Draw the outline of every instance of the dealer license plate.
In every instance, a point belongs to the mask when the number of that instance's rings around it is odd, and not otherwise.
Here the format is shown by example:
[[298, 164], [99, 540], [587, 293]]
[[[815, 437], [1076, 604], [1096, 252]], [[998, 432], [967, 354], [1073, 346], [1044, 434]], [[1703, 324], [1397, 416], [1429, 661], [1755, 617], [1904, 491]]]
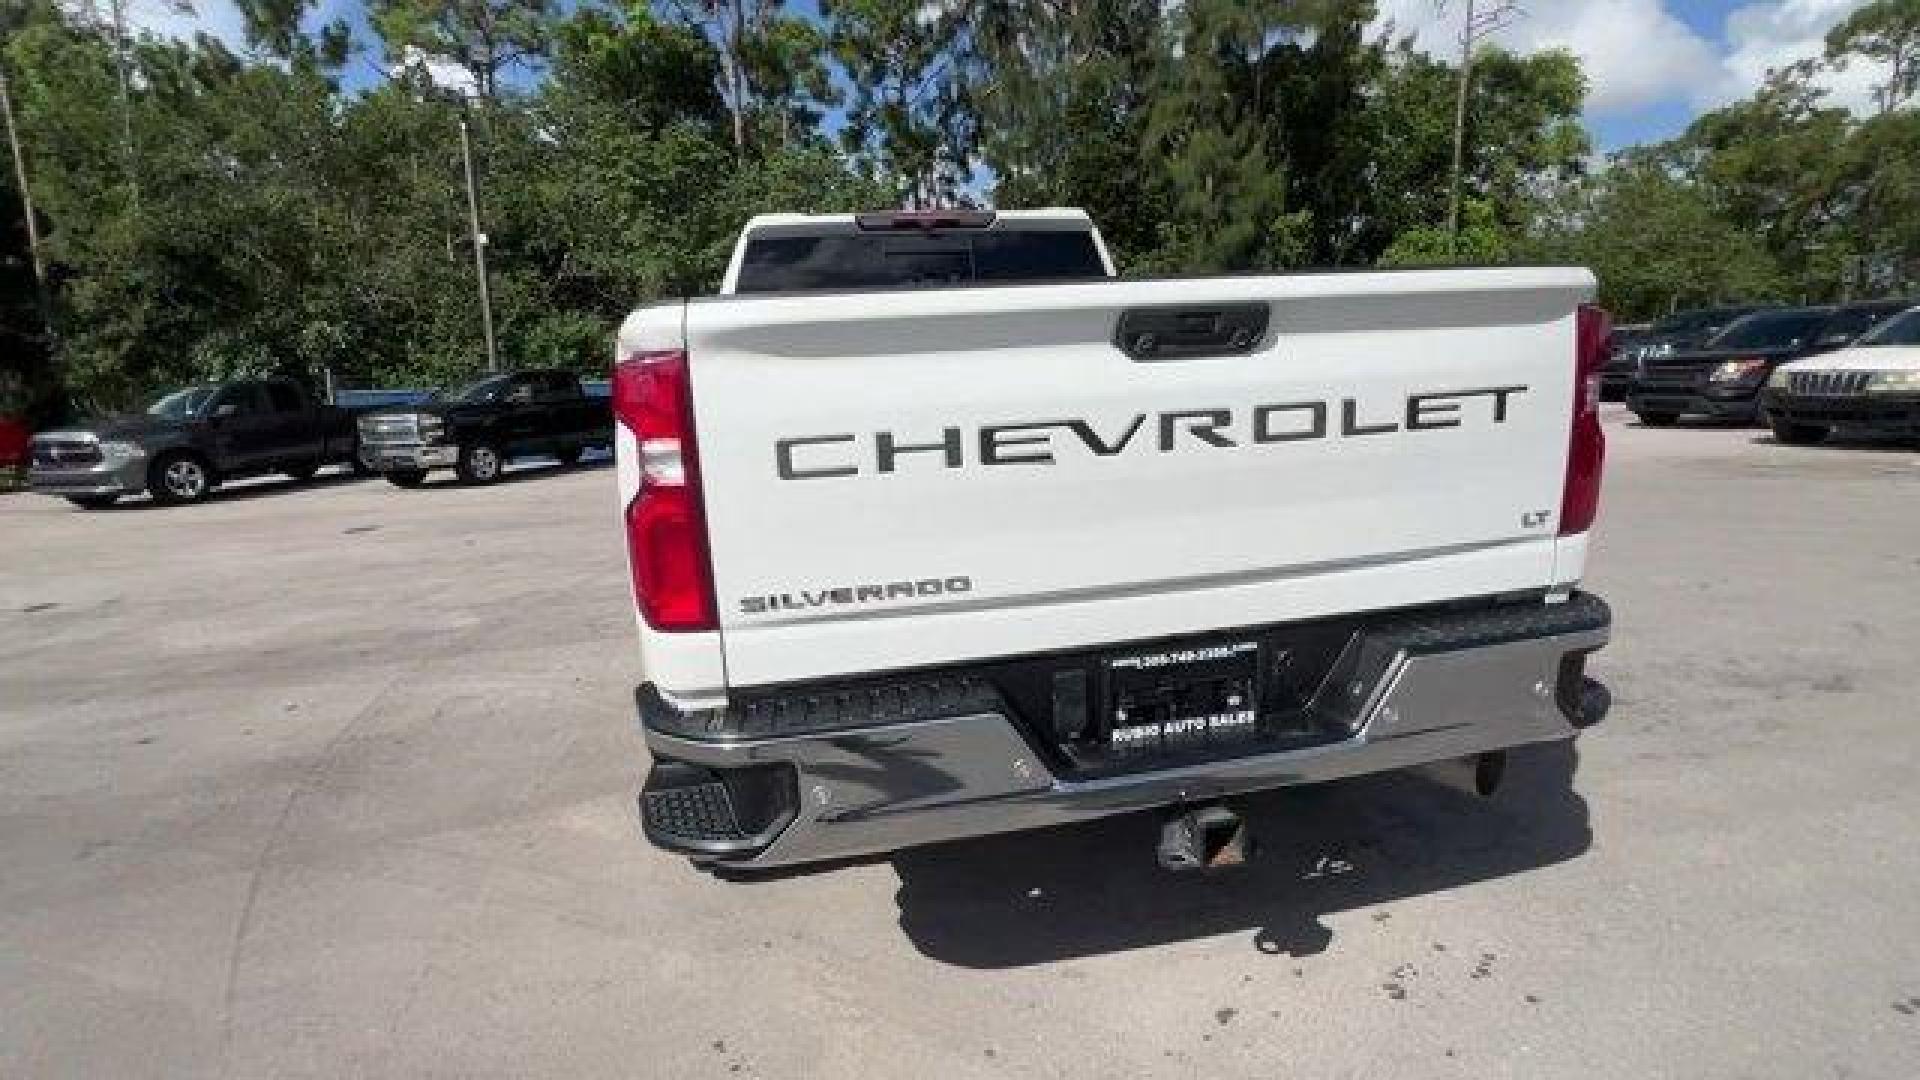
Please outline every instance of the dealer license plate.
[[1106, 727], [1111, 747], [1118, 752], [1151, 752], [1177, 750], [1247, 737], [1257, 732], [1259, 645], [1253, 641], [1236, 642], [1116, 655], [1104, 661]]

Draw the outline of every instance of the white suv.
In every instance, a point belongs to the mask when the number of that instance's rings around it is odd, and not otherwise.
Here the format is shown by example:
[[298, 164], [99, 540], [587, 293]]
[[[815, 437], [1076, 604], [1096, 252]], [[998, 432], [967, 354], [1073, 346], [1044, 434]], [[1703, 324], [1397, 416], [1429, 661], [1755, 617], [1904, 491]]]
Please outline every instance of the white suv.
[[1792, 445], [1821, 442], [1836, 428], [1860, 429], [1886, 434], [1920, 436], [1920, 306], [1912, 306], [1881, 322], [1848, 348], [1782, 365], [1770, 377], [1762, 407], [1778, 440]]

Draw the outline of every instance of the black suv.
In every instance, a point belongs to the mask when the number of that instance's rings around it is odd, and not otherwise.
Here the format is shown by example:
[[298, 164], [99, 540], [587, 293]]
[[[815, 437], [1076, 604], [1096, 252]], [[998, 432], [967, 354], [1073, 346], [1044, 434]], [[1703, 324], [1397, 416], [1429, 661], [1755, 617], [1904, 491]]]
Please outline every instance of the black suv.
[[564, 464], [576, 463], [586, 448], [610, 449], [614, 430], [610, 402], [586, 394], [577, 376], [561, 370], [523, 370], [481, 378], [446, 391], [437, 391], [419, 404], [387, 407], [364, 413], [359, 420], [360, 438], [370, 464], [399, 487], [419, 486], [430, 469], [452, 468], [464, 483], [485, 484], [498, 479], [507, 461], [522, 456], [554, 456]]
[[1792, 360], [1843, 347], [1885, 317], [1900, 310], [1899, 302], [1885, 301], [1861, 304], [1773, 309], [1756, 312], [1735, 320], [1697, 349], [1660, 356], [1641, 355], [1626, 395], [1629, 408], [1648, 426], [1668, 426], [1685, 414], [1701, 414], [1752, 423], [1760, 418], [1760, 393], [1775, 367]]

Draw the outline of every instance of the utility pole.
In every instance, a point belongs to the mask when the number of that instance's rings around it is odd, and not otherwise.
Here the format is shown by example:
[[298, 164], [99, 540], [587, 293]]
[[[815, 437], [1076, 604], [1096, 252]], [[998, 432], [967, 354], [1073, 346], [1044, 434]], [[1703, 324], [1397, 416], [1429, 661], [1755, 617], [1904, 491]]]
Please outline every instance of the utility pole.
[[46, 268], [22, 145], [11, 104], [9, 87], [4, 66], [0, 66], [0, 113], [4, 119], [16, 181], [26, 225], [31, 264], [35, 280], [37, 301], [45, 333], [50, 340], [53, 335], [52, 307]]
[[1460, 68], [1457, 83], [1447, 217], [1447, 231], [1450, 256], [1458, 258], [1458, 225], [1464, 145], [1464, 128], [1474, 40], [1471, 30], [1475, 16], [1475, 0], [1466, 0], [1465, 17], [1460, 39], [1461, 49]]
[[481, 229], [468, 120], [463, 107], [459, 124], [469, 215], [470, 233], [473, 250], [486, 351], [488, 372], [495, 372], [499, 370], [492, 316], [485, 252], [487, 237]]
[[110, 0], [114, 56], [117, 75], [122, 147], [127, 180], [135, 209], [139, 204], [139, 183], [131, 113], [130, 81], [126, 51], [125, 0]]
[[746, 0], [733, 0], [732, 9], [734, 23], [731, 49], [733, 56], [730, 73], [732, 77], [735, 109], [733, 119], [734, 134], [737, 154], [745, 155], [746, 131], [745, 127], [746, 113], [747, 80], [744, 65], [746, 45]]
[[[1456, 95], [1452, 154], [1447, 215], [1447, 231], [1450, 254], [1457, 259], [1466, 115], [1474, 49], [1477, 44], [1524, 13], [1519, 4], [1510, 0], [1495, 0], [1488, 6], [1476, 11], [1476, 0], [1465, 0], [1464, 18], [1459, 38], [1461, 53]], [[1443, 11], [1448, 0], [1438, 0]]]

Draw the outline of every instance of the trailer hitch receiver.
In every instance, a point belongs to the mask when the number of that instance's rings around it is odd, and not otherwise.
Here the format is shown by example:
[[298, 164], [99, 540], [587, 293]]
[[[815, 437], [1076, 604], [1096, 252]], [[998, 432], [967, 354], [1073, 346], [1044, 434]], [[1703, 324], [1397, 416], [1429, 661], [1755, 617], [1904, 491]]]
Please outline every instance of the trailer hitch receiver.
[[1159, 864], [1164, 868], [1175, 870], [1205, 869], [1209, 870], [1244, 865], [1253, 859], [1256, 849], [1247, 824], [1241, 816], [1224, 805], [1212, 804], [1206, 806], [1176, 809], [1163, 823], [1157, 852]]

